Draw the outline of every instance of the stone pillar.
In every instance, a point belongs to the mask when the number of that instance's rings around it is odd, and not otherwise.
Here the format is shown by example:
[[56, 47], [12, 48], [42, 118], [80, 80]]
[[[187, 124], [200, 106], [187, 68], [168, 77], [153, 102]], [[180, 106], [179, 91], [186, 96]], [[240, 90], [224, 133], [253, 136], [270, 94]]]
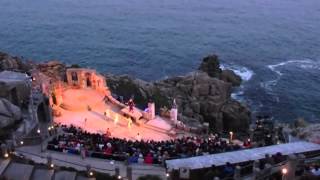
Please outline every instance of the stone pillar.
[[254, 130], [255, 129], [251, 128], [249, 130], [249, 135], [251, 142], [254, 142]]
[[234, 175], [234, 179], [237, 180], [241, 178], [241, 167], [240, 166], [236, 166], [235, 169]]
[[252, 178], [255, 179], [259, 176], [260, 171], [259, 164], [259, 160], [258, 162], [257, 160], [253, 162], [253, 174]]
[[295, 155], [291, 155], [288, 157], [288, 161], [287, 164], [282, 168], [287, 168], [287, 173], [285, 174], [283, 174], [283, 178], [281, 179], [286, 180], [296, 179], [295, 178], [295, 174], [298, 162], [298, 160], [296, 156]]
[[117, 178], [120, 174], [120, 170], [119, 167], [116, 167], [115, 170], [115, 175]]
[[69, 85], [73, 85], [71, 73], [73, 73], [67, 70], [66, 74], [67, 78], [67, 84]]
[[47, 158], [47, 164], [49, 168], [52, 163], [52, 159], [51, 155], [48, 155]]
[[178, 109], [176, 108], [172, 108], [170, 112], [170, 119], [176, 124], [178, 120]]
[[128, 180], [132, 180], [132, 167], [128, 166], [127, 167], [127, 176]]
[[150, 120], [155, 119], [155, 103], [151, 102], [149, 102], [148, 105], [149, 112], [150, 116]]
[[89, 177], [93, 175], [92, 168], [90, 164], [87, 164], [86, 167], [86, 172], [88, 177]]
[[5, 155], [8, 151], [8, 149], [6, 145], [7, 144], [1, 144], [1, 157], [5, 157]]

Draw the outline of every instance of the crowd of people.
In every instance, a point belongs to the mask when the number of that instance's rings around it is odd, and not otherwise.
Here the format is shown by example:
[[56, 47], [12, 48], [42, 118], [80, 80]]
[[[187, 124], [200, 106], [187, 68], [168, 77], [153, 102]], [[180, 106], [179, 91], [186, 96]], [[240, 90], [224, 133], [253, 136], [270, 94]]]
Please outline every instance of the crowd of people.
[[228, 143], [228, 140], [222, 138], [216, 134], [205, 138], [197, 137], [186, 137], [165, 141], [156, 142], [158, 141], [132, 140], [122, 139], [111, 137], [108, 131], [104, 134], [94, 134], [87, 132], [80, 128], [72, 126], [68, 127], [63, 125], [59, 127], [65, 132], [52, 139], [48, 145], [48, 149], [58, 151], [69, 153], [78, 154], [84, 158], [87, 156], [118, 160], [126, 160], [130, 163], [162, 164], [167, 159], [183, 158], [195, 156], [205, 155], [223, 152], [238, 150], [246, 147], [236, 144]]

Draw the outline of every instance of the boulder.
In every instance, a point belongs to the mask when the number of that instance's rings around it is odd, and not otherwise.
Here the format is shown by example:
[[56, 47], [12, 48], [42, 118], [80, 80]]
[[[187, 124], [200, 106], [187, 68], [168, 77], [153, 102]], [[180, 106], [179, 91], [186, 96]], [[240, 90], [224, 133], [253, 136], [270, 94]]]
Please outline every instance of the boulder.
[[66, 65], [56, 60], [51, 60], [53, 61], [49, 61], [46, 63], [42, 63], [37, 65], [37, 69], [38, 69], [47, 76], [53, 79], [66, 80], [66, 69], [67, 69]]
[[4, 128], [8, 126], [13, 125], [14, 123], [22, 118], [22, 116], [20, 108], [16, 106], [6, 99], [2, 98], [0, 98], [0, 128]]
[[232, 84], [232, 86], [240, 86], [240, 85], [242, 81], [241, 77], [237, 75], [234, 71], [230, 70], [223, 70], [220, 76], [220, 79], [226, 82], [228, 82]]
[[28, 72], [31, 68], [31, 64], [26, 63], [22, 61], [22, 59], [18, 57], [14, 57], [2, 52], [0, 52], [0, 71], [7, 70], [20, 71], [24, 72]]
[[203, 72], [207, 73], [210, 77], [214, 77], [224, 81], [232, 84], [232, 86], [238, 86], [240, 85], [242, 80], [241, 77], [236, 74], [232, 70], [226, 69], [227, 70], [222, 70], [220, 67], [220, 62], [219, 64], [218, 56], [214, 55], [210, 55], [206, 57], [202, 60], [202, 62], [199, 67], [198, 69]]
[[220, 68], [220, 64], [217, 55], [209, 55], [203, 59], [201, 64], [200, 65], [199, 70], [200, 70], [207, 73], [210, 77], [215, 77], [219, 78], [222, 70]]
[[251, 113], [248, 108], [242, 105], [238, 102], [234, 100], [229, 100], [229, 101], [225, 103], [222, 107], [221, 112], [222, 112], [223, 126], [225, 131], [247, 131], [250, 121]]

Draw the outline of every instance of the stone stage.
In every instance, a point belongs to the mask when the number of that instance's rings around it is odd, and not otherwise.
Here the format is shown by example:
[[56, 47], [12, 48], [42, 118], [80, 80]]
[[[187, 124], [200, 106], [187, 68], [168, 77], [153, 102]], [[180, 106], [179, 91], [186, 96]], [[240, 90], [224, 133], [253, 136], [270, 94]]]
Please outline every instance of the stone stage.
[[102, 93], [99, 93], [94, 90], [90, 89], [92, 88], [75, 89], [69, 88], [71, 89], [66, 89], [63, 93], [62, 97], [63, 99], [62, 107], [67, 110], [76, 111], [83, 111], [88, 109], [88, 106], [92, 107], [90, 108], [95, 108], [96, 106], [100, 107], [98, 106], [103, 102], [104, 96]]
[[[121, 107], [111, 103], [105, 103], [103, 94], [99, 92], [89, 88], [79, 89], [75, 89], [69, 88], [63, 92], [63, 102], [59, 109], [62, 115], [58, 117], [54, 117], [54, 122], [66, 125], [73, 125], [84, 129], [92, 133], [105, 133], [108, 127], [112, 137], [124, 138], [134, 140], [139, 139], [137, 136], [138, 132], [143, 140], [154, 140], [159, 141], [173, 139], [167, 133], [171, 128], [171, 124], [159, 118], [149, 121], [148, 125], [143, 123], [143, 120], [139, 120], [140, 125], [132, 124], [131, 128], [128, 127], [128, 118], [122, 116]], [[157, 128], [147, 128], [151, 125]], [[88, 106], [90, 106], [91, 110], [92, 111], [88, 111]], [[103, 116], [106, 111], [107, 116]], [[118, 121], [115, 124], [115, 118]]]

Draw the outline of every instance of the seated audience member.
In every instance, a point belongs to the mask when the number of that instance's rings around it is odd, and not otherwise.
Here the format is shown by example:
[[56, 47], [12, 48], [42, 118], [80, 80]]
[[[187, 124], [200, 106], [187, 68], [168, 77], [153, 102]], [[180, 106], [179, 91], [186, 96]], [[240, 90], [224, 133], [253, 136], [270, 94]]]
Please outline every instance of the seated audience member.
[[146, 157], [144, 159], [144, 163], [148, 164], [152, 164], [153, 162], [153, 158], [151, 154], [152, 153], [148, 153]]

